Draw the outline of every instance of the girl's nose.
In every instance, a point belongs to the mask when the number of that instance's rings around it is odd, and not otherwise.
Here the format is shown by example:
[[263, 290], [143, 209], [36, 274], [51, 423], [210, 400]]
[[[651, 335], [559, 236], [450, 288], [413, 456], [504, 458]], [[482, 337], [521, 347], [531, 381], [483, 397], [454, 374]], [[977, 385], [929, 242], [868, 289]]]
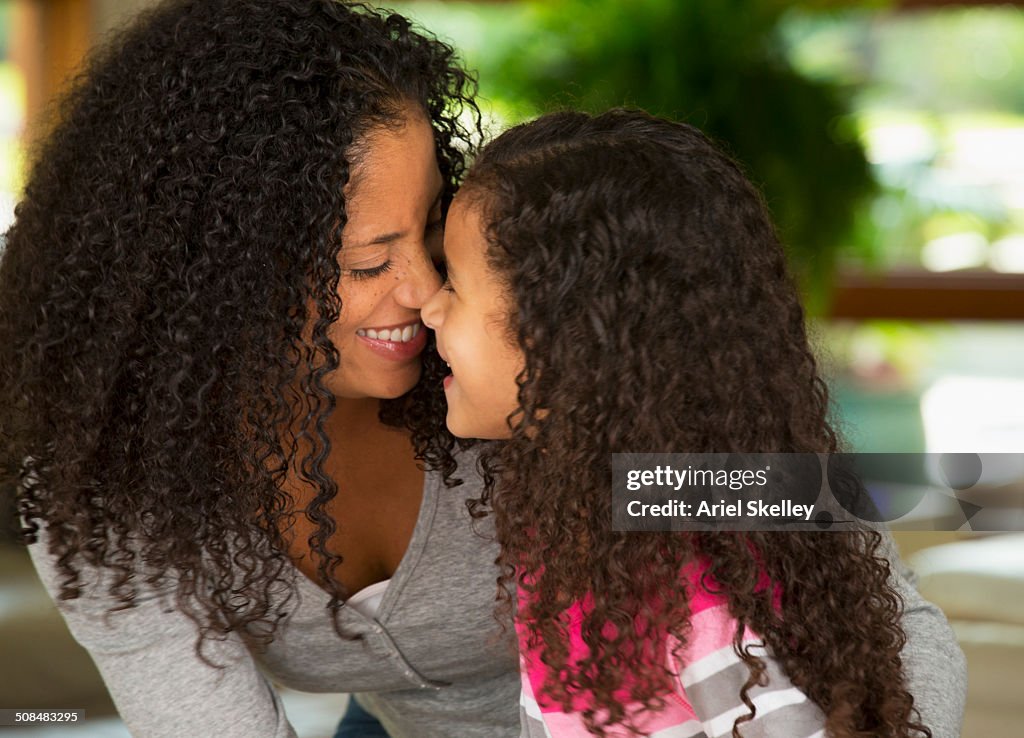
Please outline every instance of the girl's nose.
[[434, 293], [422, 306], [420, 315], [422, 320], [425, 325], [433, 330], [437, 330], [443, 322], [443, 313], [442, 302], [444, 295], [439, 283], [438, 289]]

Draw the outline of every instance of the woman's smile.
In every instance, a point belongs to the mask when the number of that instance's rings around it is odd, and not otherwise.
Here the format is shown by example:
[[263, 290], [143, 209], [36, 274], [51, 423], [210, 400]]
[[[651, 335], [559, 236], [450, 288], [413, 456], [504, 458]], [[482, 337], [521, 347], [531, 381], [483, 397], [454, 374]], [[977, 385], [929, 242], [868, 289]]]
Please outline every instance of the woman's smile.
[[360, 344], [382, 358], [399, 361], [406, 361], [417, 358], [426, 345], [426, 332], [421, 322], [417, 321], [397, 325], [375, 328], [357, 329], [356, 334]]

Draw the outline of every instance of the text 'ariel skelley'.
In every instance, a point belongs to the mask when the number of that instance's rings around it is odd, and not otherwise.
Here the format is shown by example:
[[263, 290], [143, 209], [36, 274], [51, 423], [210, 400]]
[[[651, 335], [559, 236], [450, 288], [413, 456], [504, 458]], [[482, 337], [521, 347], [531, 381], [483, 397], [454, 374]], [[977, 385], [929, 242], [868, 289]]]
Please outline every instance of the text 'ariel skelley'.
[[[796, 503], [786, 498], [768, 502], [763, 499], [737, 500], [664, 500], [654, 503], [632, 500], [627, 503], [626, 512], [629, 517], [721, 518], [793, 519], [798, 517], [809, 522], [815, 505]], [[735, 491], [753, 488], [764, 490], [771, 465], [756, 469], [718, 469], [696, 468], [690, 465], [682, 469], [659, 465], [653, 469], [631, 469], [626, 474], [626, 489], [633, 492], [651, 486], [671, 489], [677, 492], [685, 486], [715, 487]]]
[[671, 500], [657, 504], [644, 503], [638, 500], [631, 500], [626, 507], [627, 514], [632, 517], [658, 517], [739, 518], [802, 518], [806, 521], [810, 521], [815, 505], [794, 503], [789, 498], [773, 503], [767, 503], [762, 500], [747, 500], [745, 506], [740, 502], [714, 502], [702, 501], [696, 504], [678, 500]]

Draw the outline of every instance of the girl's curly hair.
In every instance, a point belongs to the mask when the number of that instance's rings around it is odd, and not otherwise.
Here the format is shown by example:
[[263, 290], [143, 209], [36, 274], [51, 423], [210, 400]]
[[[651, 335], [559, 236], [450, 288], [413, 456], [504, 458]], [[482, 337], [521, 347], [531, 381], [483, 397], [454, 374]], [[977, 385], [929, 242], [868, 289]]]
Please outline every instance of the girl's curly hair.
[[[57, 109], [57, 123], [39, 148], [0, 265], [0, 484], [15, 486], [27, 542], [48, 528], [65, 600], [80, 596], [82, 566], [104, 567], [115, 573], [108, 592], [120, 606], [130, 606], [139, 583], [154, 585], [168, 572], [177, 582], [177, 604], [198, 623], [202, 636], [236, 630], [262, 645], [271, 640], [283, 606], [273, 606], [281, 584], [294, 585], [282, 533], [297, 512], [281, 481], [294, 468], [316, 493], [306, 512], [319, 528], [311, 543], [336, 610], [346, 593], [332, 575], [341, 558], [324, 547], [335, 526], [325, 507], [339, 490], [322, 466], [331, 447], [323, 426], [335, 403], [323, 380], [340, 362], [327, 330], [340, 313], [338, 252], [346, 219], [343, 190], [369, 131], [402, 126], [409, 108], [421, 108], [434, 127], [437, 154], [450, 199], [480, 128], [474, 81], [459, 65], [452, 48], [412, 30], [404, 17], [334, 0], [170, 0], [148, 12], [92, 57]], [[440, 360], [428, 348], [421, 384], [405, 397], [383, 403], [381, 420], [409, 428], [419, 458], [451, 475], [450, 439], [436, 431], [444, 416]]]
[[[616, 724], [632, 730], [635, 724], [616, 694], [655, 710], [664, 704], [670, 678], [652, 643], [686, 642], [690, 599], [680, 573], [691, 560], [710, 560], [709, 578], [725, 593], [732, 616], [761, 635], [792, 680], [825, 712], [830, 737], [931, 735], [919, 721], [901, 664], [901, 602], [891, 586], [880, 533], [624, 533], [611, 530], [611, 456], [613, 452], [833, 452], [839, 443], [827, 420], [828, 398], [805, 334], [804, 315], [765, 204], [738, 166], [695, 129], [634, 111], [615, 110], [599, 116], [561, 112], [512, 129], [484, 148], [459, 193], [483, 213], [490, 266], [509, 286], [510, 338], [526, 355], [512, 439], [486, 446], [479, 456], [487, 484], [475, 512], [492, 506], [501, 547], [499, 598], [518, 585], [527, 595], [517, 617], [530, 628], [549, 677], [541, 693], [570, 711], [576, 694], [593, 697], [584, 717], [592, 733], [605, 736]], [[581, 625], [588, 656], [570, 660], [564, 611], [594, 595]], [[740, 696], [751, 712], [735, 720], [733, 736], [755, 712], [748, 691], [761, 680], [766, 664], [740, 647], [741, 627], [733, 642], [750, 671]], [[782, 591], [779, 607], [760, 578], [766, 574]]]

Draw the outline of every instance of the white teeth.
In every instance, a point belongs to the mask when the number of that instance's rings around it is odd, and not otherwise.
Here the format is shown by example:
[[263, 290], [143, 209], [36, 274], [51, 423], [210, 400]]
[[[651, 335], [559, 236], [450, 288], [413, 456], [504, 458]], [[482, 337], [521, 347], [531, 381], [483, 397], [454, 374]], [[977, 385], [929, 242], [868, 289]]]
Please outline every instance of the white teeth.
[[417, 336], [420, 330], [421, 324], [416, 322], [416, 324], [408, 325], [403, 328], [387, 329], [357, 329], [357, 335], [379, 340], [401, 343], [408, 342]]

